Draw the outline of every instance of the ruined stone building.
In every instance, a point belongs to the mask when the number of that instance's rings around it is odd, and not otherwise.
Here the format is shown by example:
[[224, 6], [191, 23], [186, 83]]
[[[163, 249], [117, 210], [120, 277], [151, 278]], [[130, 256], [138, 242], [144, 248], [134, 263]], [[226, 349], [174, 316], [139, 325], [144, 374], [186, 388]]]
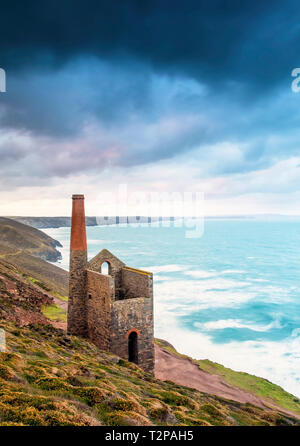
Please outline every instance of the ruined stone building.
[[[105, 248], [88, 262], [84, 202], [84, 195], [73, 195], [70, 255], [70, 267], [68, 317], [68, 330], [70, 334], [86, 337], [101, 349], [108, 351], [135, 363], [147, 372], [154, 373], [153, 313], [153, 278], [151, 273], [127, 266]], [[108, 269], [108, 274], [104, 274], [105, 265]]]

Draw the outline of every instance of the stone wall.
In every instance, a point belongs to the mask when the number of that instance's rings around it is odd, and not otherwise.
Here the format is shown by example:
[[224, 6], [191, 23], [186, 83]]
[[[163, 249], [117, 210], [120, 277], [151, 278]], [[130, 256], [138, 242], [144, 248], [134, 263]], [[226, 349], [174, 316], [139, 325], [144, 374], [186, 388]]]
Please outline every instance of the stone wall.
[[101, 349], [109, 351], [110, 349], [110, 308], [112, 300], [114, 296], [114, 281], [110, 276], [101, 274], [93, 271], [87, 270], [87, 291], [86, 300], [88, 329], [88, 338]]
[[151, 273], [144, 271], [128, 267], [122, 267], [122, 287], [124, 291], [124, 298], [136, 298], [143, 297], [152, 298], [153, 281], [153, 277]]
[[153, 321], [153, 298], [142, 297], [131, 299], [121, 300], [113, 302], [111, 309], [111, 351], [119, 356], [128, 360], [128, 336], [131, 330], [137, 331], [138, 336], [138, 366], [150, 373], [154, 373], [154, 364]]
[[[107, 250], [103, 250], [87, 264], [87, 252], [83, 250], [71, 250], [70, 259], [70, 287], [68, 317], [68, 329], [70, 333], [86, 337], [101, 349], [106, 351], [110, 351], [123, 358], [128, 360], [128, 335], [134, 330], [137, 334], [137, 363], [141, 368], [150, 373], [154, 373], [153, 311], [153, 278], [151, 273], [133, 268], [128, 267], [121, 261]], [[101, 274], [101, 265], [106, 261], [109, 265], [109, 275]]]
[[121, 280], [122, 282], [121, 268], [126, 265], [107, 250], [104, 249], [89, 262], [88, 267], [91, 270], [96, 271], [101, 273], [101, 267], [104, 262], [107, 262], [109, 266], [109, 274], [113, 277], [115, 284], [115, 295], [113, 299], [115, 300], [122, 298], [122, 287]]
[[86, 293], [86, 274], [87, 254], [86, 250], [73, 250], [70, 254], [69, 290], [68, 313], [68, 332], [71, 334], [86, 337], [87, 335], [87, 328], [86, 305], [85, 299]]

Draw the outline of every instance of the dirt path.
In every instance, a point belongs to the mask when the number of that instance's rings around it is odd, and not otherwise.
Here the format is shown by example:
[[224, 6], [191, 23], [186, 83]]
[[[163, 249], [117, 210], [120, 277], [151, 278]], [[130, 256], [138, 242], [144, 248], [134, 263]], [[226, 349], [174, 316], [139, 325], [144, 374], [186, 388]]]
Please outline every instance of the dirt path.
[[54, 296], [53, 297], [55, 304], [56, 304], [60, 307], [67, 312], [68, 308], [68, 303], [67, 301], [63, 301], [60, 299]]
[[213, 375], [201, 370], [198, 366], [186, 359], [177, 357], [168, 352], [156, 345], [155, 346], [155, 377], [161, 380], [169, 380], [181, 385], [193, 388], [206, 393], [210, 393], [227, 399], [231, 399], [243, 403], [250, 403], [266, 410], [267, 408], [265, 405], [263, 400], [247, 392], [224, 383], [218, 375]]
[[[61, 308], [67, 313], [68, 307], [68, 302], [62, 300], [54, 296], [53, 297], [54, 301], [56, 305], [57, 305]], [[67, 329], [67, 322], [61, 321], [51, 321], [52, 325], [56, 328], [61, 329], [66, 331]]]
[[0, 254], [1, 259], [2, 258], [6, 258], [6, 257], [19, 255], [22, 251], [23, 250], [18, 249], [20, 250], [14, 251], [16, 252], [10, 253]]

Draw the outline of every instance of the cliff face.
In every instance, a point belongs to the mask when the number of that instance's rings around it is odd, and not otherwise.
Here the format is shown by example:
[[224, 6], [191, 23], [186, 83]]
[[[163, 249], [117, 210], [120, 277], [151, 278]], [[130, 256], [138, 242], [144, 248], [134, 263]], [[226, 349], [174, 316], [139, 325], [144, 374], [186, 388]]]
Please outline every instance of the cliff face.
[[45, 292], [51, 292], [65, 300], [67, 299], [68, 289], [68, 272], [37, 257], [25, 253], [21, 251], [17, 252], [8, 248], [2, 247], [0, 244], [0, 274], [2, 270], [6, 271], [7, 269], [13, 273], [17, 274], [18, 278], [23, 280], [24, 282], [38, 286]]
[[0, 245], [14, 250], [17, 252], [24, 252], [41, 258], [48, 261], [56, 261], [61, 259], [61, 253], [55, 248], [63, 246], [60, 243], [41, 231], [25, 224], [6, 218], [0, 216]]
[[55, 261], [61, 258], [61, 254], [57, 249], [61, 244], [44, 233], [39, 230], [12, 220], [6, 218], [0, 217], [0, 274], [3, 269], [7, 274], [7, 269], [12, 273], [17, 274], [20, 280], [25, 280], [26, 283], [37, 284], [46, 292], [51, 290], [61, 296], [67, 296], [68, 282], [68, 273], [60, 268], [47, 262], [48, 261]]

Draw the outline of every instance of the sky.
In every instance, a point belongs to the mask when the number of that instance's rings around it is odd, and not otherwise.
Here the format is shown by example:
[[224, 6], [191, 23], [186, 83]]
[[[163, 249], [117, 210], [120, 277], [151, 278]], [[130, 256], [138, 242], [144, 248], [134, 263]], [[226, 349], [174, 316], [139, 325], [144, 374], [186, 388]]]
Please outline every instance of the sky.
[[[107, 215], [110, 210], [108, 197], [117, 197], [120, 185], [126, 185], [130, 193], [204, 193], [203, 211], [205, 215], [276, 214], [300, 215], [300, 94], [292, 90], [292, 71], [300, 65], [300, 7], [298, 1], [206, 0], [152, 0], [38, 1], [18, 2], [13, 1], [1, 3], [0, 20], [0, 67], [6, 71], [6, 93], [0, 93], [0, 215], [70, 215], [71, 194], [85, 193], [87, 215]], [[132, 203], [129, 213], [136, 213], [135, 207]], [[139, 214], [148, 208], [140, 206]]]

